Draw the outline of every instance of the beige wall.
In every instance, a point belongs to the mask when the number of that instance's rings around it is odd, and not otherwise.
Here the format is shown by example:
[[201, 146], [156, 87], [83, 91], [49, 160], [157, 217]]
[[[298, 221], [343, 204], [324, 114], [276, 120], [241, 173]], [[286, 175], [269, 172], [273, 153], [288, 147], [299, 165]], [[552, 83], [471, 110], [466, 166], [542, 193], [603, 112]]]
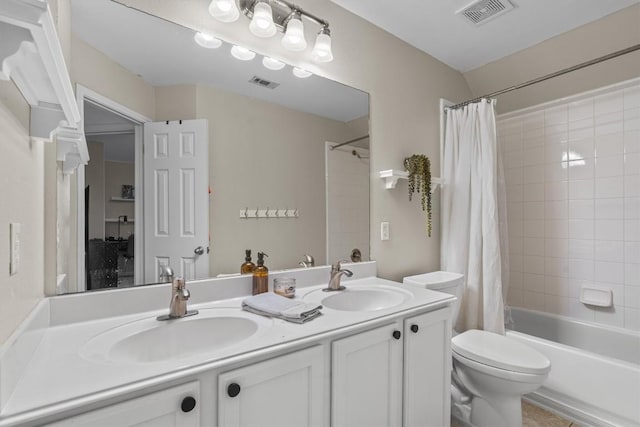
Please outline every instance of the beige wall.
[[196, 85], [174, 85], [176, 86], [155, 87], [156, 106], [155, 111], [155, 117], [157, 121], [176, 120], [186, 120], [198, 118], [196, 111]]
[[85, 170], [85, 185], [90, 188], [88, 221], [89, 239], [105, 239], [105, 174], [104, 145], [102, 142], [92, 141], [87, 141], [90, 159], [90, 163]]
[[[29, 124], [29, 107], [13, 83], [0, 80], [0, 129], [2, 129], [2, 154], [0, 158], [0, 185], [3, 201], [0, 205], [0, 300], [0, 343], [4, 342], [13, 331], [43, 297], [44, 265], [44, 143], [31, 141], [28, 134]], [[9, 225], [13, 222], [21, 223], [20, 265], [18, 273], [11, 277], [9, 273]]]
[[[266, 264], [271, 269], [295, 268], [304, 254], [312, 254], [319, 264], [324, 264], [326, 255], [326, 225], [324, 151], [325, 141], [343, 141], [356, 136], [345, 123], [328, 119], [205, 86], [197, 86], [197, 117], [209, 120], [210, 183], [212, 190], [210, 206], [211, 261], [210, 268], [212, 274], [239, 272], [240, 265], [244, 260], [244, 250], [263, 251], [269, 255]], [[239, 219], [239, 209], [244, 208], [299, 209], [299, 219]]]
[[[640, 5], [635, 5], [519, 52], [468, 72], [464, 76], [473, 92], [474, 96], [480, 96], [518, 84], [640, 43]], [[503, 95], [498, 97], [497, 109], [499, 113], [508, 112], [630, 79], [640, 76], [640, 50], [632, 53], [541, 83]]]
[[[400, 279], [405, 275], [432, 270], [439, 268], [439, 236], [437, 232], [429, 239], [424, 232], [424, 216], [417, 203], [408, 203], [405, 183], [400, 184], [396, 190], [385, 190], [381, 181], [376, 175], [379, 170], [401, 168], [404, 157], [417, 153], [423, 153], [434, 159], [439, 159], [439, 97], [460, 101], [467, 99], [471, 94], [461, 74], [364, 20], [349, 13], [327, 0], [300, 0], [299, 6], [330, 21], [335, 59], [332, 63], [319, 66], [309, 61], [309, 57], [285, 51], [281, 46], [278, 38], [264, 40], [252, 36], [247, 30], [247, 20], [243, 18], [232, 24], [223, 24], [211, 19], [207, 12], [207, 2], [193, 0], [178, 2], [167, 0], [127, 0], [125, 3], [193, 28], [207, 30], [230, 42], [240, 43], [262, 54], [267, 54], [307, 69], [318, 74], [370, 93], [371, 145], [371, 230], [372, 258], [377, 260], [379, 276], [392, 279]], [[381, 221], [390, 221], [391, 240], [383, 242], [379, 240], [379, 225]], [[310, 41], [316, 28], [308, 24], [307, 36]], [[440, 170], [438, 162], [434, 161], [434, 175], [439, 175]], [[435, 231], [439, 227], [436, 216]]]
[[[134, 222], [135, 218], [134, 211], [134, 203], [130, 202], [114, 201], [110, 199], [113, 197], [121, 197], [122, 189], [122, 185], [134, 185], [135, 164], [131, 163], [108, 161], [104, 161], [105, 177], [105, 191], [104, 195], [105, 213], [106, 218], [115, 219], [122, 215], [127, 215], [129, 222], [126, 224], [120, 224], [120, 236], [127, 239], [134, 231]], [[107, 237], [111, 236], [118, 237], [118, 223], [105, 223], [105, 234]]]

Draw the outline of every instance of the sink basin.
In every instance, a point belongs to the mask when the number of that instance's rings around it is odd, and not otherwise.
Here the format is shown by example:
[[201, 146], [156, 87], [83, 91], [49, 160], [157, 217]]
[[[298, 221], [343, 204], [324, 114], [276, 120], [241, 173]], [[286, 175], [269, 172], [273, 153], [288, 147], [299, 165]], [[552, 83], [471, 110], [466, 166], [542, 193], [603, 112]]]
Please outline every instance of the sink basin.
[[92, 338], [84, 347], [81, 352], [84, 358], [137, 363], [159, 362], [219, 351], [240, 343], [255, 335], [270, 320], [245, 313], [238, 309], [211, 309], [202, 311], [196, 316], [159, 322], [154, 317], [136, 321], [106, 331]]
[[347, 287], [346, 291], [326, 292], [321, 290], [317, 290], [308, 294], [305, 299], [315, 302], [317, 302], [330, 309], [342, 311], [375, 311], [390, 308], [401, 304], [411, 298], [412, 294], [402, 289], [398, 289], [387, 286], [365, 287]]

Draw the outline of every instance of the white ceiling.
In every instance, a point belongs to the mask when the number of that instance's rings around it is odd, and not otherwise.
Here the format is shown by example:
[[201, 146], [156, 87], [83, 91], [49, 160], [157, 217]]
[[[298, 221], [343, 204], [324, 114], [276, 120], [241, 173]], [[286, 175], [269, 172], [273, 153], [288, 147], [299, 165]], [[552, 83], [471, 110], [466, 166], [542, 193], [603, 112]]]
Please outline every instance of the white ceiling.
[[84, 105], [84, 114], [83, 121], [86, 137], [89, 142], [102, 142], [104, 145], [104, 159], [108, 161], [132, 163], [135, 161], [134, 128], [135, 124], [128, 120], [104, 108], [85, 102]]
[[[345, 122], [368, 115], [368, 94], [333, 81], [313, 75], [305, 80], [294, 77], [290, 65], [279, 71], [271, 71], [262, 66], [260, 55], [248, 62], [236, 60], [229, 54], [230, 44], [224, 43], [219, 49], [204, 49], [193, 41], [194, 31], [107, 0], [72, 0], [72, 30], [75, 35], [154, 86], [164, 86], [182, 84], [205, 84], [305, 112]], [[270, 90], [247, 82], [254, 76], [279, 83], [280, 87]]]
[[391, 33], [408, 43], [460, 71], [465, 72], [506, 56], [640, 2], [640, 0], [513, 0], [514, 9], [479, 26], [474, 25], [455, 12], [475, 1], [468, 0], [357, 0], [330, 0], [335, 3]]

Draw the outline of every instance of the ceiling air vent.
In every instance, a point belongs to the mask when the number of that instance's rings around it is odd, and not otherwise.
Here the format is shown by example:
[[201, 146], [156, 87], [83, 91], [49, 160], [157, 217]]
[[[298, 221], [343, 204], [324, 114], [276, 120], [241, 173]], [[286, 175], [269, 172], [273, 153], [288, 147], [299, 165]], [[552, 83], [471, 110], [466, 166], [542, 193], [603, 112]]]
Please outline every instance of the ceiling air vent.
[[478, 26], [483, 24], [489, 20], [497, 17], [511, 10], [514, 6], [507, 0], [477, 0], [454, 13], [456, 14], [461, 14], [469, 21], [475, 25]]
[[253, 76], [248, 82], [259, 86], [262, 87], [270, 89], [274, 89], [280, 85], [279, 83], [269, 81], [265, 79], [261, 78], [257, 76]]

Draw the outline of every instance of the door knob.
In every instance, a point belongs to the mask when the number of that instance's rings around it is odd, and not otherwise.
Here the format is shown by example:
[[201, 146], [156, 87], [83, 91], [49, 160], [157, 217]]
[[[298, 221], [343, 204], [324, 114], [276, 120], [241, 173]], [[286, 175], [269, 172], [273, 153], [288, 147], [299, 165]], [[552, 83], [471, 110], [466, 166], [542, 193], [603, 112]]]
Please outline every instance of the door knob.
[[419, 330], [419, 326], [416, 324], [412, 324], [410, 327], [410, 328], [413, 333], [417, 333]]
[[397, 330], [395, 330], [392, 335], [394, 339], [399, 340], [401, 337], [401, 332]]
[[198, 246], [198, 247], [194, 249], [194, 253], [197, 255], [203, 255], [204, 253], [204, 248], [202, 246]]
[[181, 406], [181, 410], [186, 413], [190, 412], [191, 411], [195, 408], [196, 404], [196, 402], [195, 398], [191, 396], [186, 396], [182, 401]]
[[227, 390], [228, 396], [233, 398], [239, 395], [241, 388], [239, 384], [235, 383], [231, 383], [228, 387]]

